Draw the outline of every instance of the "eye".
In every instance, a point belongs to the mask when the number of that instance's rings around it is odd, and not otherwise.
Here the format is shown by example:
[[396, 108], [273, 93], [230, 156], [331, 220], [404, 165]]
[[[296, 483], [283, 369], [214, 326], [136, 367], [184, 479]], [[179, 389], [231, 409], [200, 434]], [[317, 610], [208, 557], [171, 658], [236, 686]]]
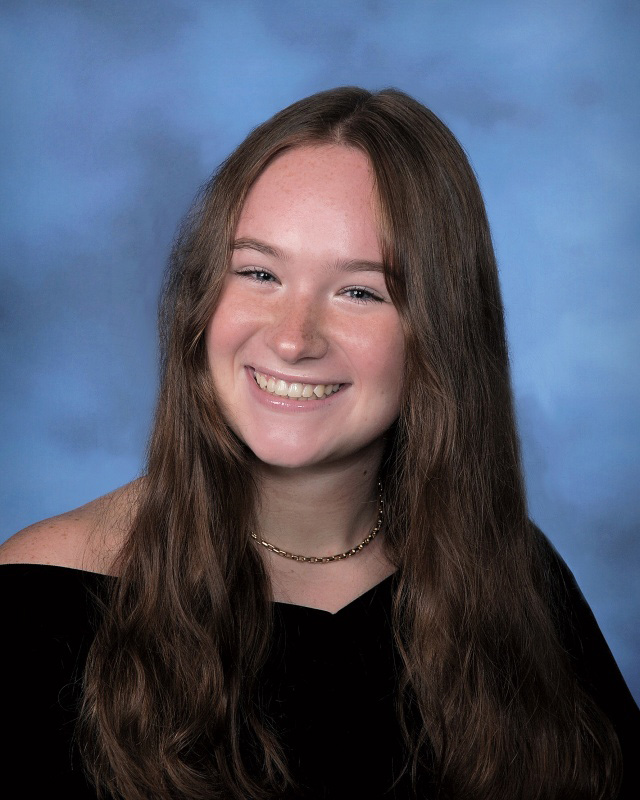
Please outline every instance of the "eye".
[[275, 277], [269, 272], [263, 269], [255, 268], [248, 268], [235, 271], [237, 275], [244, 276], [259, 283], [268, 283], [274, 281]]
[[358, 303], [380, 302], [384, 302], [382, 297], [381, 297], [372, 291], [363, 287], [359, 287], [349, 287], [343, 290], [343, 294], [347, 296], [354, 301]]

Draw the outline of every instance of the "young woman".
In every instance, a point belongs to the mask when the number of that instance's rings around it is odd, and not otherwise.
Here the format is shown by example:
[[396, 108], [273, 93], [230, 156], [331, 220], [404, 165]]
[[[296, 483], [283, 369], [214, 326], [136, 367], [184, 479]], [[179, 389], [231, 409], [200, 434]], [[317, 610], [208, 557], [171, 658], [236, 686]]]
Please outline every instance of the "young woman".
[[161, 315], [164, 362], [158, 408], [144, 478], [81, 509], [34, 526], [11, 539], [4, 549], [5, 681], [15, 742], [3, 771], [22, 781], [21, 797], [46, 796], [149, 798], [438, 798], [517, 799], [631, 797], [638, 785], [639, 712], [568, 570], [527, 516], [510, 388], [502, 308], [488, 224], [475, 177], [456, 139], [432, 113], [402, 92], [341, 88], [302, 99], [255, 130], [221, 167], [186, 220], [174, 252]]

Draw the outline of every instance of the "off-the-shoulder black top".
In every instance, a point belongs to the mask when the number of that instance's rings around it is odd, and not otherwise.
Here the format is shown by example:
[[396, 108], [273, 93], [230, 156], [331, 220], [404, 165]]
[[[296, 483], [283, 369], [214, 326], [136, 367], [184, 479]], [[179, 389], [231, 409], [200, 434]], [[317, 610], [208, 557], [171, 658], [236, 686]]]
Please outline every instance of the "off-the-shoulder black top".
[[[275, 603], [275, 635], [279, 644], [265, 670], [266, 693], [272, 697], [271, 712], [290, 754], [291, 766], [309, 786], [308, 798], [366, 800], [407, 798], [407, 784], [401, 780], [392, 791], [387, 791], [403, 765], [400, 735], [394, 709], [394, 692], [397, 661], [390, 625], [391, 603], [395, 575], [389, 577], [335, 614], [300, 606]], [[4, 796], [27, 798], [63, 797], [67, 800], [95, 799], [95, 793], [85, 780], [72, 740], [83, 666], [97, 623], [93, 594], [103, 592], [114, 578], [62, 567], [12, 564], [0, 566], [0, 613], [2, 617], [2, 713], [5, 742], [0, 773]], [[597, 625], [568, 570], [561, 564], [559, 577], [567, 586], [569, 602], [565, 644], [575, 661], [576, 669], [616, 727], [624, 751], [626, 779], [622, 799], [640, 798], [640, 715]], [[18, 787], [16, 795], [5, 794], [10, 785]]]

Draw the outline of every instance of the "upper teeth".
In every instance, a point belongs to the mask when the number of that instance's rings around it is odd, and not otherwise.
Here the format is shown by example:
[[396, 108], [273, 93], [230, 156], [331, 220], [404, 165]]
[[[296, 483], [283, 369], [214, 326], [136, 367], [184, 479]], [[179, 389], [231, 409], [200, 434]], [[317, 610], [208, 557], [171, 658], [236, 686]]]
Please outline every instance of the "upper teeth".
[[280, 379], [254, 371], [254, 377], [260, 388], [276, 395], [284, 397], [308, 399], [313, 398], [319, 399], [329, 395], [338, 391], [341, 384], [316, 384], [300, 383], [295, 382], [289, 383]]

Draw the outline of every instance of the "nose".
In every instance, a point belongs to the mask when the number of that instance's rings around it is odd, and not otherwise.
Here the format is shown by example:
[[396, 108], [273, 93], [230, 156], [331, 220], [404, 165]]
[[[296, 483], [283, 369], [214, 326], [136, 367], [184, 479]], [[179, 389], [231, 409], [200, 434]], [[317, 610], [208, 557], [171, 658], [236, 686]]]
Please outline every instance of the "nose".
[[267, 334], [267, 343], [273, 352], [283, 361], [289, 363], [295, 363], [306, 358], [318, 359], [323, 357], [327, 352], [329, 344], [324, 329], [323, 315], [321, 309], [309, 298], [299, 298], [280, 304], [277, 309]]

